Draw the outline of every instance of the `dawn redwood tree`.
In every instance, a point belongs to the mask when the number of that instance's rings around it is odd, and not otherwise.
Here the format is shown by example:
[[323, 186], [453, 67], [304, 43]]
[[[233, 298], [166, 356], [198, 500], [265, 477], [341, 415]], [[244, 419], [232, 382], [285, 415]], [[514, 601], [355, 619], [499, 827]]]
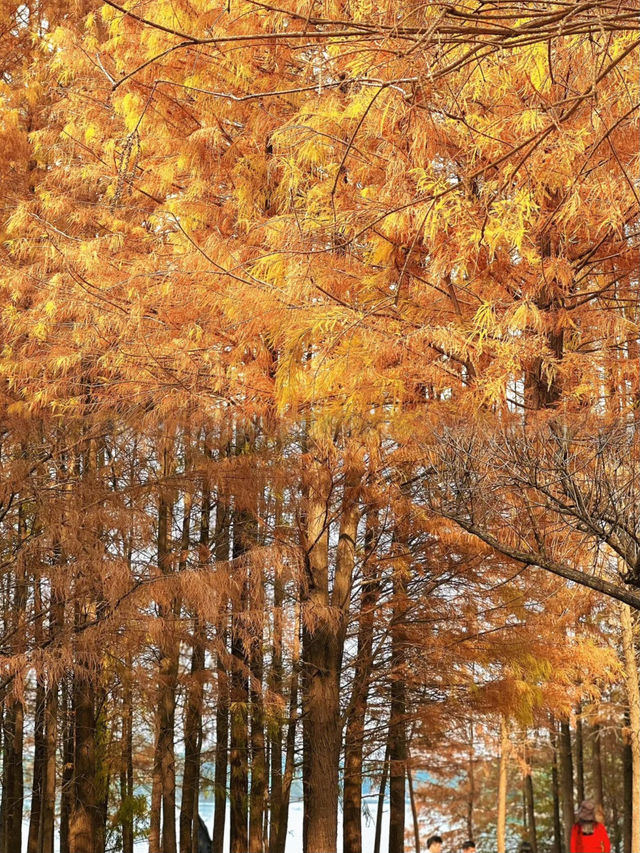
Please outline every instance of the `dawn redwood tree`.
[[[575, 582], [637, 607], [638, 309], [637, 2], [460, 7], [335, 2], [310, 11], [291, 1], [277, 7], [240, 0], [215, 9], [199, 0], [5, 3], [0, 3], [1, 252], [0, 442], [2, 783], [0, 848], [19, 848], [25, 800], [34, 805], [29, 845], [49, 850], [58, 831], [62, 853], [102, 853], [109, 814], [119, 802], [122, 847], [133, 846], [132, 793], [139, 782], [151, 788], [150, 850], [175, 851], [176, 776], [184, 778], [181, 847], [192, 844], [201, 771], [199, 735], [215, 715], [215, 849], [221, 850], [228, 791], [233, 850], [257, 849], [284, 850], [293, 774], [302, 767], [305, 853], [336, 850], [340, 784], [345, 784], [347, 847], [358, 853], [359, 774], [389, 773], [395, 849], [403, 849], [405, 774], [459, 726], [476, 662], [485, 714], [511, 720], [517, 707], [550, 709], [568, 727], [567, 682], [542, 674], [520, 654], [512, 622], [562, 621], [553, 602]], [[206, 477], [215, 503], [215, 544], [204, 546], [194, 515]], [[23, 790], [24, 733], [37, 730], [39, 762], [32, 791]], [[525, 564], [562, 579], [539, 601], [537, 571], [524, 586], [513, 574]], [[494, 674], [486, 646], [470, 638], [487, 631], [507, 638]], [[176, 764], [177, 711], [185, 707], [186, 767]], [[490, 683], [521, 688], [526, 701], [500, 704]], [[380, 530], [369, 575], [367, 530], [373, 506]], [[490, 598], [496, 620], [483, 620], [466, 602]], [[545, 638], [544, 651], [562, 677], [570, 666]], [[572, 612], [595, 600], [585, 591], [565, 606]], [[199, 430], [216, 437], [203, 453], [194, 448]], [[572, 654], [589, 633], [580, 612]], [[119, 731], [124, 743], [116, 761], [106, 742]], [[113, 674], [122, 663], [136, 679], [120, 685]], [[607, 656], [592, 655], [603, 679]]]

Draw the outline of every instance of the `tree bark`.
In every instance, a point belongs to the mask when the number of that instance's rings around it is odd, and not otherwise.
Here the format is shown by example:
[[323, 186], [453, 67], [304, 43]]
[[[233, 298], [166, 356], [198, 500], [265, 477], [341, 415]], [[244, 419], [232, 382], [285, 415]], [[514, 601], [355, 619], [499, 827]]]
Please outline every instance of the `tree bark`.
[[575, 751], [576, 759], [576, 773], [577, 799], [578, 803], [582, 803], [585, 799], [584, 762], [583, 724], [582, 719], [582, 708], [578, 705], [576, 717]]
[[255, 614], [252, 623], [249, 657], [250, 665], [250, 692], [251, 710], [250, 733], [251, 757], [251, 775], [249, 805], [249, 853], [264, 853], [264, 821], [267, 787], [263, 697], [262, 686], [264, 672], [262, 647], [263, 639], [264, 589], [264, 578], [261, 569], [252, 566], [250, 583], [253, 592], [251, 608]]
[[[248, 850], [249, 744], [248, 722], [249, 696], [248, 672], [249, 668], [245, 620], [248, 596], [248, 580], [246, 567], [242, 567], [241, 593], [236, 607], [232, 605], [231, 628], [231, 646], [232, 664], [230, 694], [230, 746], [229, 753], [230, 775], [230, 853], [244, 853]], [[251, 536], [252, 522], [246, 513], [236, 509], [234, 513], [233, 534], [233, 558], [237, 559], [247, 552]]]
[[120, 795], [122, 814], [121, 822], [122, 842], [122, 853], [133, 853], [134, 843], [133, 799], [134, 793], [133, 764], [133, 708], [130, 679], [132, 667], [131, 656], [127, 662], [127, 671], [124, 676], [124, 680], [122, 704], [122, 740], [120, 758]]
[[[215, 769], [214, 774], [214, 819], [212, 839], [212, 853], [223, 853], [226, 817], [229, 740], [229, 675], [226, 664], [228, 640], [228, 600], [223, 598], [220, 607], [216, 628], [217, 649], [216, 660], [217, 697], [215, 720], [216, 724]], [[225, 563], [229, 560], [230, 538], [230, 513], [227, 499], [223, 490], [218, 490], [216, 508], [214, 542], [216, 562]]]
[[535, 806], [533, 782], [531, 768], [528, 766], [525, 772], [525, 794], [526, 810], [528, 830], [528, 837], [533, 849], [533, 853], [537, 853], [537, 839], [535, 813]]
[[32, 791], [30, 817], [27, 846], [27, 853], [39, 853], [39, 847], [42, 812], [42, 805], [44, 785], [44, 775], [46, 771], [46, 756], [45, 723], [46, 716], [45, 703], [45, 686], [41, 675], [37, 680], [34, 716], [34, 751]]
[[565, 850], [569, 851], [571, 833], [575, 818], [574, 793], [574, 782], [570, 726], [568, 721], [560, 721], [559, 748], [560, 794], [562, 809]]
[[497, 853], [505, 853], [506, 849], [506, 832], [507, 798], [508, 768], [510, 749], [509, 733], [507, 721], [503, 716], [500, 720], [500, 749], [497, 810]]
[[552, 795], [553, 817], [553, 853], [562, 853], [563, 847], [563, 840], [561, 820], [560, 793], [558, 762], [558, 740], [555, 720], [552, 718], [550, 722], [550, 736], [552, 748]]
[[197, 615], [193, 621], [193, 643], [191, 663], [191, 683], [189, 687], [184, 726], [184, 746], [185, 750], [180, 819], [180, 853], [192, 853], [193, 843], [193, 836], [198, 834], [198, 825], [197, 821], [198, 807], [203, 693], [203, 675], [205, 663], [205, 652], [203, 628]]
[[[270, 740], [270, 804], [269, 853], [277, 853], [277, 844], [283, 804], [283, 721], [280, 713], [272, 725]], [[283, 673], [283, 616], [284, 586], [281, 573], [276, 570], [274, 581], [273, 616], [273, 640], [271, 656], [271, 666], [269, 684], [272, 693], [277, 696], [282, 696], [284, 684]], [[277, 507], [275, 524], [277, 532], [280, 522], [280, 513]]]
[[[29, 827], [27, 845], [27, 853], [39, 853], [42, 812], [42, 805], [44, 786], [44, 778], [46, 771], [46, 743], [45, 736], [46, 714], [46, 679], [43, 671], [36, 674], [36, 691], [34, 713], [34, 751], [32, 792]], [[33, 586], [34, 598], [34, 608], [37, 613], [42, 614], [42, 602], [39, 579], [35, 577]], [[37, 645], [41, 645], [44, 639], [43, 622], [43, 616], [39, 615], [35, 622], [35, 637]]]
[[631, 609], [626, 605], [620, 605], [625, 674], [625, 678], [629, 712], [629, 743], [632, 769], [631, 778], [632, 782], [631, 807], [632, 824], [630, 846], [632, 851], [640, 850], [640, 694], [633, 619]]
[[[24, 771], [23, 752], [24, 730], [24, 708], [21, 700], [15, 696], [10, 696], [6, 702], [4, 722], [3, 745], [2, 800], [0, 835], [5, 851], [22, 851], [22, 819], [24, 800]], [[27, 588], [24, 557], [20, 550], [22, 542], [26, 537], [24, 511], [21, 504], [18, 514], [18, 554], [15, 563], [15, 583], [11, 616], [5, 621], [10, 625], [14, 635], [11, 645], [11, 652], [17, 654], [24, 653], [25, 643]]]
[[475, 796], [475, 776], [474, 743], [474, 724], [472, 719], [469, 728], [470, 735], [469, 742], [468, 769], [468, 789], [467, 802], [466, 825], [467, 836], [470, 841], [474, 838], [474, 818]]
[[89, 672], [77, 667], [73, 677], [74, 733], [74, 756], [73, 801], [71, 811], [69, 829], [69, 839], [70, 853], [95, 853], [97, 814], [96, 781], [96, 721], [92, 686], [89, 679]]
[[377, 802], [376, 821], [375, 827], [374, 848], [373, 853], [380, 853], [381, 845], [382, 824], [384, 812], [384, 805], [389, 763], [389, 743], [387, 739], [380, 783]]
[[289, 720], [286, 741], [286, 751], [282, 790], [282, 799], [279, 811], [278, 826], [275, 847], [270, 853], [285, 853], [288, 824], [290, 794], [295, 768], [295, 750], [298, 714], [298, 699], [300, 655], [301, 616], [300, 607], [297, 605], [294, 634], [294, 644], [292, 652], [290, 689], [289, 694]]
[[601, 748], [601, 726], [597, 723], [592, 726], [591, 731], [592, 761], [591, 760], [592, 770], [592, 778], [593, 794], [596, 804], [604, 806], [603, 783]]
[[[40, 853], [53, 853], [54, 846], [56, 790], [56, 756], [58, 731], [59, 685], [50, 672], [47, 677], [45, 701], [45, 757], [44, 784], [42, 797], [41, 820], [39, 835], [39, 847]], [[49, 636], [52, 641], [64, 625], [64, 601], [59, 591], [54, 588], [52, 584], [49, 612]]]
[[[159, 607], [159, 614], [164, 623], [161, 645], [158, 678], [158, 734], [156, 744], [158, 766], [160, 774], [162, 812], [162, 853], [177, 853], [176, 825], [175, 820], [175, 754], [174, 747], [176, 691], [178, 660], [178, 650], [173, 627], [171, 623], [175, 614], [175, 601], [171, 605]], [[163, 574], [169, 574], [171, 553], [170, 540], [171, 507], [165, 494], [161, 491], [158, 509], [158, 567]], [[165, 448], [163, 468], [165, 477], [169, 474], [168, 453]]]
[[629, 710], [625, 709], [624, 716], [624, 720], [626, 732], [623, 742], [623, 752], [622, 756], [623, 770], [623, 810], [622, 821], [623, 827], [622, 836], [624, 853], [634, 853], [632, 846], [633, 818], [633, 756], [629, 734], [630, 726]]
[[418, 814], [410, 763], [407, 761], [407, 779], [412, 813], [414, 837], [414, 843], [415, 853], [420, 853], [420, 832]]
[[305, 540], [305, 572], [306, 582], [303, 625], [304, 699], [304, 837], [303, 841], [304, 853], [335, 853], [337, 846], [337, 830], [341, 733], [339, 693], [343, 651], [351, 592], [358, 518], [357, 493], [359, 478], [354, 470], [347, 473], [342, 503], [333, 590], [329, 594], [328, 519], [331, 478], [328, 469], [317, 462], [311, 466], [307, 483], [307, 496]]
[[345, 758], [343, 796], [343, 853], [362, 853], [362, 780], [364, 737], [364, 728], [372, 663], [374, 613], [380, 590], [379, 580], [375, 576], [374, 562], [371, 558], [377, 530], [373, 511], [367, 515], [367, 528], [365, 536], [365, 554], [362, 567], [361, 592], [358, 629], [358, 643], [353, 686], [347, 717], [345, 736]]
[[63, 685], [63, 765], [60, 812], [60, 853], [70, 853], [70, 825], [74, 794], [73, 790], [74, 778], [74, 729], [73, 722], [74, 710], [73, 705], [74, 697], [68, 678]]
[[[193, 847], [197, 848], [200, 757], [202, 730], [203, 675], [205, 663], [205, 641], [204, 628], [197, 614], [193, 617], [191, 671], [186, 703], [184, 726], [184, 746], [185, 752], [181, 803], [179, 820], [180, 830], [180, 853], [192, 853]], [[209, 544], [210, 498], [206, 484], [202, 491], [202, 501], [200, 517], [199, 550], [199, 564], [202, 568], [204, 556]], [[185, 489], [180, 569], [186, 568], [186, 560], [190, 545], [190, 531], [191, 497]]]
[[391, 672], [389, 736], [389, 779], [390, 801], [389, 853], [401, 853], [404, 849], [405, 817], [405, 786], [407, 751], [406, 716], [406, 691], [404, 665], [405, 660], [406, 632], [405, 623], [407, 607], [407, 597], [406, 582], [407, 568], [402, 557], [394, 566], [392, 623], [391, 628]]

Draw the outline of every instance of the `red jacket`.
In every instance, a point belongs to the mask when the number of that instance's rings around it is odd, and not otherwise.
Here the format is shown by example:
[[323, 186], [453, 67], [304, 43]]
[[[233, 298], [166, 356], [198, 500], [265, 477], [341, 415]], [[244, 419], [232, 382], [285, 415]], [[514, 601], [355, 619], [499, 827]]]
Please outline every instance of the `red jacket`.
[[572, 829], [570, 848], [570, 853], [610, 853], [611, 849], [610, 841], [605, 828], [603, 824], [595, 822], [593, 834], [583, 834], [581, 824], [576, 822]]

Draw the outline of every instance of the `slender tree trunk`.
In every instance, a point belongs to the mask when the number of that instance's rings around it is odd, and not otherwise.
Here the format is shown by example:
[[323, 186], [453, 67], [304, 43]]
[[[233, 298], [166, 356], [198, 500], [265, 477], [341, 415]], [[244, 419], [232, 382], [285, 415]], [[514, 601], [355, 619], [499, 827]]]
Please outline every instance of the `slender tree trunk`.
[[53, 853], [54, 847], [56, 786], [56, 760], [58, 704], [58, 684], [49, 676], [47, 687], [45, 705], [45, 769], [41, 816], [41, 824], [39, 845], [41, 853]]
[[406, 640], [405, 620], [406, 616], [406, 569], [401, 560], [394, 567], [393, 589], [394, 597], [391, 633], [391, 654], [392, 660], [389, 733], [390, 824], [389, 829], [389, 853], [401, 853], [404, 849], [405, 819], [405, 784], [407, 753], [406, 714], [406, 688], [404, 680], [404, 664]]
[[623, 809], [622, 822], [623, 826], [622, 837], [624, 853], [635, 853], [632, 847], [633, 819], [633, 756], [629, 733], [630, 729], [630, 719], [629, 710], [625, 708], [624, 717], [624, 721], [626, 732], [623, 742], [623, 752], [622, 756], [623, 770]]
[[194, 825], [194, 818], [198, 812], [201, 731], [202, 719], [203, 683], [202, 679], [205, 662], [205, 652], [203, 630], [198, 617], [194, 617], [193, 627], [193, 644], [191, 664], [191, 683], [188, 694], [184, 728], [184, 745], [185, 751], [180, 818], [180, 853], [192, 853], [193, 835], [197, 837], [198, 829], [197, 818]]
[[631, 752], [632, 775], [631, 813], [632, 817], [631, 846], [632, 851], [640, 850], [640, 691], [638, 679], [638, 671], [632, 611], [628, 605], [621, 604], [620, 608], [626, 685], [629, 711], [629, 744]]
[[122, 705], [122, 740], [120, 758], [120, 793], [121, 805], [124, 806], [121, 825], [122, 837], [122, 853], [133, 853], [134, 845], [133, 799], [134, 791], [133, 768], [133, 710], [131, 684], [129, 679], [132, 671], [132, 663], [130, 655], [127, 662], [127, 670], [124, 676], [123, 698]]
[[468, 760], [468, 790], [467, 803], [466, 824], [467, 836], [470, 841], [474, 838], [474, 817], [475, 795], [475, 777], [474, 744], [474, 724], [472, 719], [470, 725], [469, 753]]
[[533, 853], [537, 853], [537, 839], [535, 813], [535, 807], [533, 781], [532, 776], [531, 767], [527, 765], [524, 778], [525, 800], [529, 842], [531, 843], [533, 849]]
[[300, 655], [301, 615], [300, 607], [297, 605], [294, 632], [294, 644], [292, 652], [290, 689], [289, 694], [289, 720], [286, 739], [286, 751], [281, 805], [279, 811], [278, 831], [274, 850], [269, 853], [285, 853], [288, 823], [290, 795], [295, 767], [295, 751], [298, 711], [298, 699]]
[[[152, 788], [152, 809], [157, 808], [160, 799], [162, 812], [161, 835], [161, 846], [158, 831], [157, 817], [152, 814], [152, 822], [150, 834], [150, 853], [165, 853], [177, 853], [175, 814], [175, 750], [174, 746], [176, 689], [178, 662], [178, 647], [174, 632], [173, 620], [177, 615], [178, 606], [176, 601], [158, 606], [159, 617], [162, 622], [162, 637], [160, 643], [160, 658], [158, 672], [157, 715], [157, 727]], [[158, 504], [157, 556], [158, 570], [165, 575], [171, 574], [171, 551], [170, 540], [171, 506], [165, 490], [161, 488]], [[169, 449], [166, 444], [162, 451], [163, 477], [167, 478], [170, 472]]]
[[3, 851], [21, 850], [23, 793], [23, 731], [24, 715], [22, 704], [14, 697], [7, 701], [4, 715], [3, 742], [2, 805], [1, 843]]
[[[27, 848], [27, 853], [39, 853], [42, 812], [42, 805], [46, 767], [46, 743], [45, 736], [46, 714], [46, 682], [45, 675], [41, 672], [36, 675], [36, 692], [34, 714], [34, 751], [32, 793]], [[33, 587], [34, 595], [34, 608], [36, 613], [42, 613], [42, 603], [39, 580], [35, 578]], [[35, 636], [37, 645], [41, 645], [44, 639], [43, 624], [43, 615], [36, 617], [35, 626]]]
[[374, 576], [375, 568], [374, 561], [369, 559], [375, 542], [376, 526], [374, 513], [370, 512], [367, 517], [367, 527], [365, 539], [365, 557], [362, 568], [362, 582], [359, 615], [358, 645], [352, 694], [350, 701], [345, 734], [345, 760], [343, 794], [343, 853], [362, 853], [362, 778], [365, 720], [372, 661], [374, 614], [380, 588], [378, 579]]
[[212, 853], [223, 853], [227, 798], [227, 773], [229, 730], [229, 692], [228, 675], [223, 658], [226, 654], [227, 636], [227, 612], [220, 615], [217, 628], [218, 650], [216, 668], [217, 681], [216, 732], [214, 790], [214, 821], [212, 841]]
[[42, 676], [38, 676], [35, 702], [33, 779], [30, 817], [27, 847], [27, 853], [39, 853], [40, 823], [41, 825], [43, 791], [44, 787], [44, 775], [46, 771], [45, 711], [45, 688]]
[[[56, 759], [58, 732], [59, 687], [57, 679], [49, 672], [47, 679], [45, 702], [45, 763], [41, 815], [41, 824], [39, 834], [39, 853], [54, 853], [54, 843], [56, 792]], [[64, 601], [52, 580], [52, 586], [49, 613], [49, 636], [52, 641], [64, 625]]]
[[[3, 790], [1, 837], [6, 851], [22, 851], [22, 819], [24, 800], [24, 770], [23, 751], [24, 729], [24, 709], [21, 701], [16, 697], [11, 696], [6, 703], [3, 739], [4, 743], [2, 785]], [[18, 515], [18, 554], [15, 564], [15, 584], [11, 617], [9, 621], [14, 633], [11, 645], [13, 653], [19, 654], [24, 651], [25, 643], [27, 587], [24, 560], [20, 547], [26, 535], [24, 513], [21, 505]]]
[[[226, 664], [228, 641], [228, 602], [224, 598], [221, 603], [216, 629], [217, 646], [216, 665], [217, 690], [216, 721], [215, 771], [214, 780], [214, 820], [212, 840], [212, 853], [223, 853], [226, 816], [229, 739], [229, 675]], [[229, 560], [230, 540], [230, 512], [225, 493], [219, 489], [217, 497], [214, 540], [216, 561], [224, 564]]]
[[[230, 775], [230, 853], [244, 853], [248, 850], [249, 748], [248, 723], [249, 691], [248, 675], [249, 669], [245, 619], [248, 597], [248, 578], [244, 566], [242, 571], [241, 591], [237, 606], [232, 605], [231, 630], [231, 647], [232, 663], [230, 697], [230, 746], [229, 753]], [[233, 556], [236, 560], [248, 551], [253, 524], [246, 512], [235, 510], [234, 514], [233, 535]]]
[[575, 818], [573, 765], [572, 756], [570, 727], [568, 721], [560, 721], [559, 747], [560, 793], [562, 808], [565, 850], [569, 850], [571, 833]]
[[[152, 782], [150, 806], [149, 853], [161, 853], [161, 822], [162, 800], [162, 774], [160, 762], [160, 755], [157, 743], [158, 741], [158, 731], [156, 731], [156, 745], [154, 751], [154, 760], [152, 772]], [[159, 722], [157, 719], [156, 724], [156, 728], [158, 728]]]
[[73, 787], [74, 783], [74, 733], [73, 718], [74, 714], [73, 701], [73, 692], [69, 683], [69, 679], [66, 679], [63, 688], [63, 765], [60, 812], [60, 853], [70, 853], [70, 826], [74, 795]]
[[498, 792], [497, 815], [497, 853], [505, 853], [506, 849], [506, 832], [507, 798], [508, 769], [510, 750], [510, 746], [508, 725], [505, 718], [501, 716], [500, 725], [500, 752], [499, 769]]
[[89, 672], [77, 667], [73, 677], [74, 715], [74, 759], [73, 800], [70, 818], [69, 835], [70, 853], [95, 853], [97, 814], [96, 781], [96, 724], [92, 685], [89, 680]]
[[550, 736], [552, 748], [552, 795], [553, 817], [553, 853], [562, 853], [563, 847], [563, 839], [561, 821], [560, 792], [558, 763], [558, 742], [556, 724], [553, 717], [550, 722]]
[[[270, 815], [269, 838], [269, 853], [277, 853], [277, 844], [280, 822], [282, 818], [283, 796], [283, 772], [282, 768], [283, 750], [283, 722], [279, 713], [277, 718], [272, 725], [270, 741]], [[280, 697], [283, 693], [283, 662], [282, 657], [283, 635], [283, 618], [284, 584], [280, 573], [276, 571], [274, 579], [272, 660], [269, 685], [273, 694]], [[280, 512], [276, 508], [276, 531], [280, 524]]]
[[604, 806], [603, 783], [601, 748], [601, 726], [597, 723], [592, 726], [591, 733], [592, 761], [592, 777], [593, 795], [596, 803]]
[[[192, 853], [195, 837], [197, 842], [198, 828], [198, 811], [203, 688], [203, 674], [205, 662], [204, 629], [197, 614], [193, 619], [192, 649], [190, 682], [187, 695], [184, 724], [184, 747], [185, 751], [180, 814], [179, 818], [180, 832], [180, 853]], [[199, 550], [199, 565], [203, 566], [203, 559], [209, 543], [210, 499], [206, 485], [202, 491], [202, 503], [200, 517]], [[184, 571], [190, 546], [191, 494], [185, 489], [180, 565], [178, 571]], [[185, 463], [187, 471], [189, 466]]]
[[264, 579], [262, 570], [252, 566], [250, 581], [252, 592], [251, 609], [255, 614], [252, 624], [250, 654], [250, 689], [251, 711], [250, 733], [251, 755], [251, 775], [249, 811], [249, 853], [264, 853], [264, 818], [267, 788], [263, 693], [262, 686], [264, 670], [263, 663], [263, 631], [262, 620], [264, 612]]
[[410, 762], [407, 762], [407, 779], [412, 813], [414, 837], [414, 843], [415, 853], [420, 853], [420, 834], [418, 814], [411, 770]]
[[578, 803], [582, 803], [585, 799], [584, 761], [583, 725], [582, 716], [582, 708], [578, 705], [576, 716], [575, 750], [576, 760], [576, 774], [577, 796]]
[[389, 743], [387, 738], [379, 791], [378, 793], [374, 843], [374, 848], [373, 853], [380, 853], [381, 847], [381, 842], [382, 826], [384, 811], [384, 805], [386, 793], [386, 788], [389, 764]]

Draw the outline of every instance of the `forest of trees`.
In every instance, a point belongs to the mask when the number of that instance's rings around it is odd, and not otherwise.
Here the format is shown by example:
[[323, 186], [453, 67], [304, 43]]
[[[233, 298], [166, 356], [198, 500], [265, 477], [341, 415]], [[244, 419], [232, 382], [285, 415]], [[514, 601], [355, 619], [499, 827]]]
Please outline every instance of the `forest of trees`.
[[[577, 804], [588, 796], [600, 806], [616, 853], [640, 853], [640, 360], [640, 168], [639, 103], [640, 5], [637, 0], [438, 0], [0, 0], [0, 853], [197, 852], [199, 801], [213, 799], [212, 851], [224, 853], [424, 853], [427, 835], [439, 830], [450, 849], [473, 837], [482, 851], [509, 853], [528, 839], [536, 853], [566, 853]], [[286, 845], [293, 807], [302, 800], [302, 842]], [[375, 824], [374, 848], [362, 846], [365, 820]]]

